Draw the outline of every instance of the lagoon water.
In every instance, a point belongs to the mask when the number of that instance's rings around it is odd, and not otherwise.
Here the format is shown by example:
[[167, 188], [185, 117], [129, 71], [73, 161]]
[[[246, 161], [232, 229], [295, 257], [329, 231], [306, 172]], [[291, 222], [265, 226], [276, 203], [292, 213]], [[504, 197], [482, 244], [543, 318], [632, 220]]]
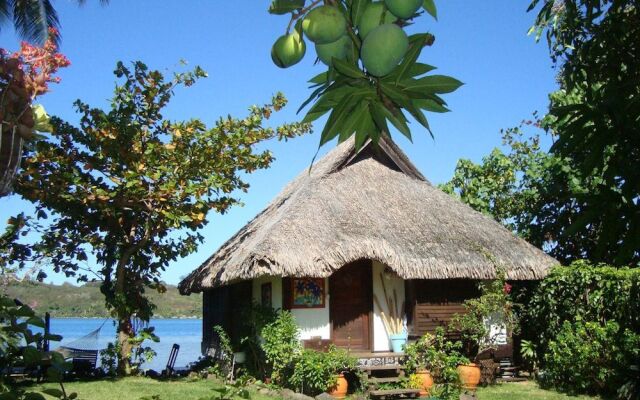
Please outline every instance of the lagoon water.
[[[153, 319], [149, 325], [155, 327], [155, 332], [161, 341], [157, 343], [149, 342], [148, 346], [152, 347], [157, 353], [157, 357], [143, 365], [143, 369], [152, 369], [159, 371], [165, 368], [172, 345], [176, 343], [180, 345], [180, 349], [175, 366], [182, 367], [195, 360], [200, 356], [200, 345], [202, 330], [202, 319]], [[51, 318], [51, 332], [63, 336], [62, 342], [51, 342], [51, 350], [61, 345], [67, 344], [84, 336], [97, 329], [102, 325], [96, 345], [101, 349], [106, 347], [108, 343], [115, 341], [116, 328], [113, 320], [98, 318]]]

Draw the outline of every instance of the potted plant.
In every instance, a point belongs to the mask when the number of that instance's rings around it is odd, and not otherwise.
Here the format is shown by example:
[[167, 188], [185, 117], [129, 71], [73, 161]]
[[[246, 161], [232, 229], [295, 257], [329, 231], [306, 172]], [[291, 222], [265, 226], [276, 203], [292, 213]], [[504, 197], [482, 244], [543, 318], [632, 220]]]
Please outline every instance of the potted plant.
[[345, 372], [354, 371], [357, 369], [357, 360], [349, 355], [347, 351], [339, 349], [332, 345], [325, 354], [329, 368], [334, 373], [335, 384], [329, 387], [328, 393], [335, 398], [339, 398], [340, 399], [345, 398], [348, 392], [348, 382], [345, 376]]
[[330, 346], [326, 352], [323, 352], [311, 349], [304, 349], [291, 364], [292, 372], [291, 376], [287, 380], [287, 384], [291, 384], [293, 389], [310, 396], [315, 396], [322, 392], [326, 392], [335, 398], [345, 398], [349, 388], [348, 382], [345, 376], [345, 372], [351, 372], [357, 370], [357, 360], [349, 355], [345, 350], [339, 349], [334, 346]]
[[454, 395], [443, 397], [454, 398], [461, 388], [460, 380], [456, 370], [457, 365], [469, 363], [467, 359], [460, 353], [461, 342], [446, 340], [444, 328], [438, 327], [433, 335], [428, 333], [415, 342], [407, 345], [405, 349], [405, 369], [410, 375], [409, 385], [413, 388], [420, 389], [420, 396], [435, 395], [437, 390], [441, 396], [447, 393]]
[[381, 272], [380, 278], [387, 310], [390, 313], [387, 315], [376, 295], [373, 296], [374, 302], [380, 311], [382, 321], [389, 338], [391, 346], [393, 352], [399, 353], [402, 352], [408, 338], [408, 334], [404, 324], [404, 302], [400, 303], [395, 288], [392, 292], [392, 296], [388, 294], [383, 274]]
[[410, 374], [410, 387], [420, 389], [420, 396], [423, 397], [428, 395], [434, 382], [431, 374], [431, 370], [437, 362], [438, 356], [436, 348], [434, 346], [435, 337], [431, 334], [427, 333], [415, 342], [405, 346], [405, 368]]
[[506, 281], [506, 273], [501, 268], [496, 271], [496, 279], [481, 283], [479, 287], [482, 295], [478, 298], [466, 300], [463, 304], [465, 309], [463, 313], [454, 315], [448, 328], [460, 334], [462, 341], [464, 354], [474, 362], [459, 365], [458, 370], [465, 389], [475, 390], [480, 382], [481, 372], [480, 367], [475, 363], [478, 359], [478, 355], [488, 350], [495, 349], [497, 345], [512, 333], [517, 328], [517, 320], [513, 310], [514, 306], [510, 299], [511, 286]]

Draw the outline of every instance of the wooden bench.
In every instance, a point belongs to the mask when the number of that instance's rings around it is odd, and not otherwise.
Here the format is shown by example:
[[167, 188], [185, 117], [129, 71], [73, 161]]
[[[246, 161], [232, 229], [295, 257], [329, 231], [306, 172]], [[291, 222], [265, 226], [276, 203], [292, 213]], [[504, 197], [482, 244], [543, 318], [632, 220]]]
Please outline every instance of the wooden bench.
[[368, 393], [372, 399], [373, 398], [383, 400], [393, 398], [419, 398], [420, 389], [390, 389], [388, 390], [374, 390]]

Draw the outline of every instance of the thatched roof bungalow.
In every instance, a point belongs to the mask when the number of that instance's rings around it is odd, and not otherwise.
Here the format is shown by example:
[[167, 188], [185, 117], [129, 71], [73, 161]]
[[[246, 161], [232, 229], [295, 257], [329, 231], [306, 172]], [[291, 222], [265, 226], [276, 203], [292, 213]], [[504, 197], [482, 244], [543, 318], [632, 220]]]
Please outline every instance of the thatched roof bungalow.
[[555, 260], [510, 232], [498, 223], [439, 190], [424, 177], [393, 142], [383, 139], [377, 147], [370, 143], [356, 151], [353, 141], [347, 141], [330, 152], [310, 170], [306, 169], [277, 196], [270, 204], [199, 267], [179, 284], [181, 293], [204, 292], [204, 349], [209, 345], [211, 325], [222, 324], [233, 333], [234, 318], [237, 308], [251, 299], [274, 307], [291, 309], [301, 327], [303, 340], [318, 340], [360, 350], [389, 351], [388, 324], [383, 315], [404, 313], [409, 333], [421, 334], [447, 322], [464, 298], [475, 295], [475, 281], [495, 278], [496, 267], [505, 268], [509, 280], [535, 280], [543, 278]]

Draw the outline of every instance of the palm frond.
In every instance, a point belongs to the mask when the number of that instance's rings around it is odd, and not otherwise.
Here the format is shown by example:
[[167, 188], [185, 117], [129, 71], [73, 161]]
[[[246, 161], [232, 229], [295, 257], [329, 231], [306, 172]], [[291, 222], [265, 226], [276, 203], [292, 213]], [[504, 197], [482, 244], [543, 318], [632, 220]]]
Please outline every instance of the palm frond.
[[7, 3], [13, 3], [13, 20], [15, 29], [22, 38], [33, 42], [42, 43], [47, 39], [49, 34], [48, 29], [53, 28], [60, 29], [60, 24], [57, 14], [50, 0], [14, 0]]

